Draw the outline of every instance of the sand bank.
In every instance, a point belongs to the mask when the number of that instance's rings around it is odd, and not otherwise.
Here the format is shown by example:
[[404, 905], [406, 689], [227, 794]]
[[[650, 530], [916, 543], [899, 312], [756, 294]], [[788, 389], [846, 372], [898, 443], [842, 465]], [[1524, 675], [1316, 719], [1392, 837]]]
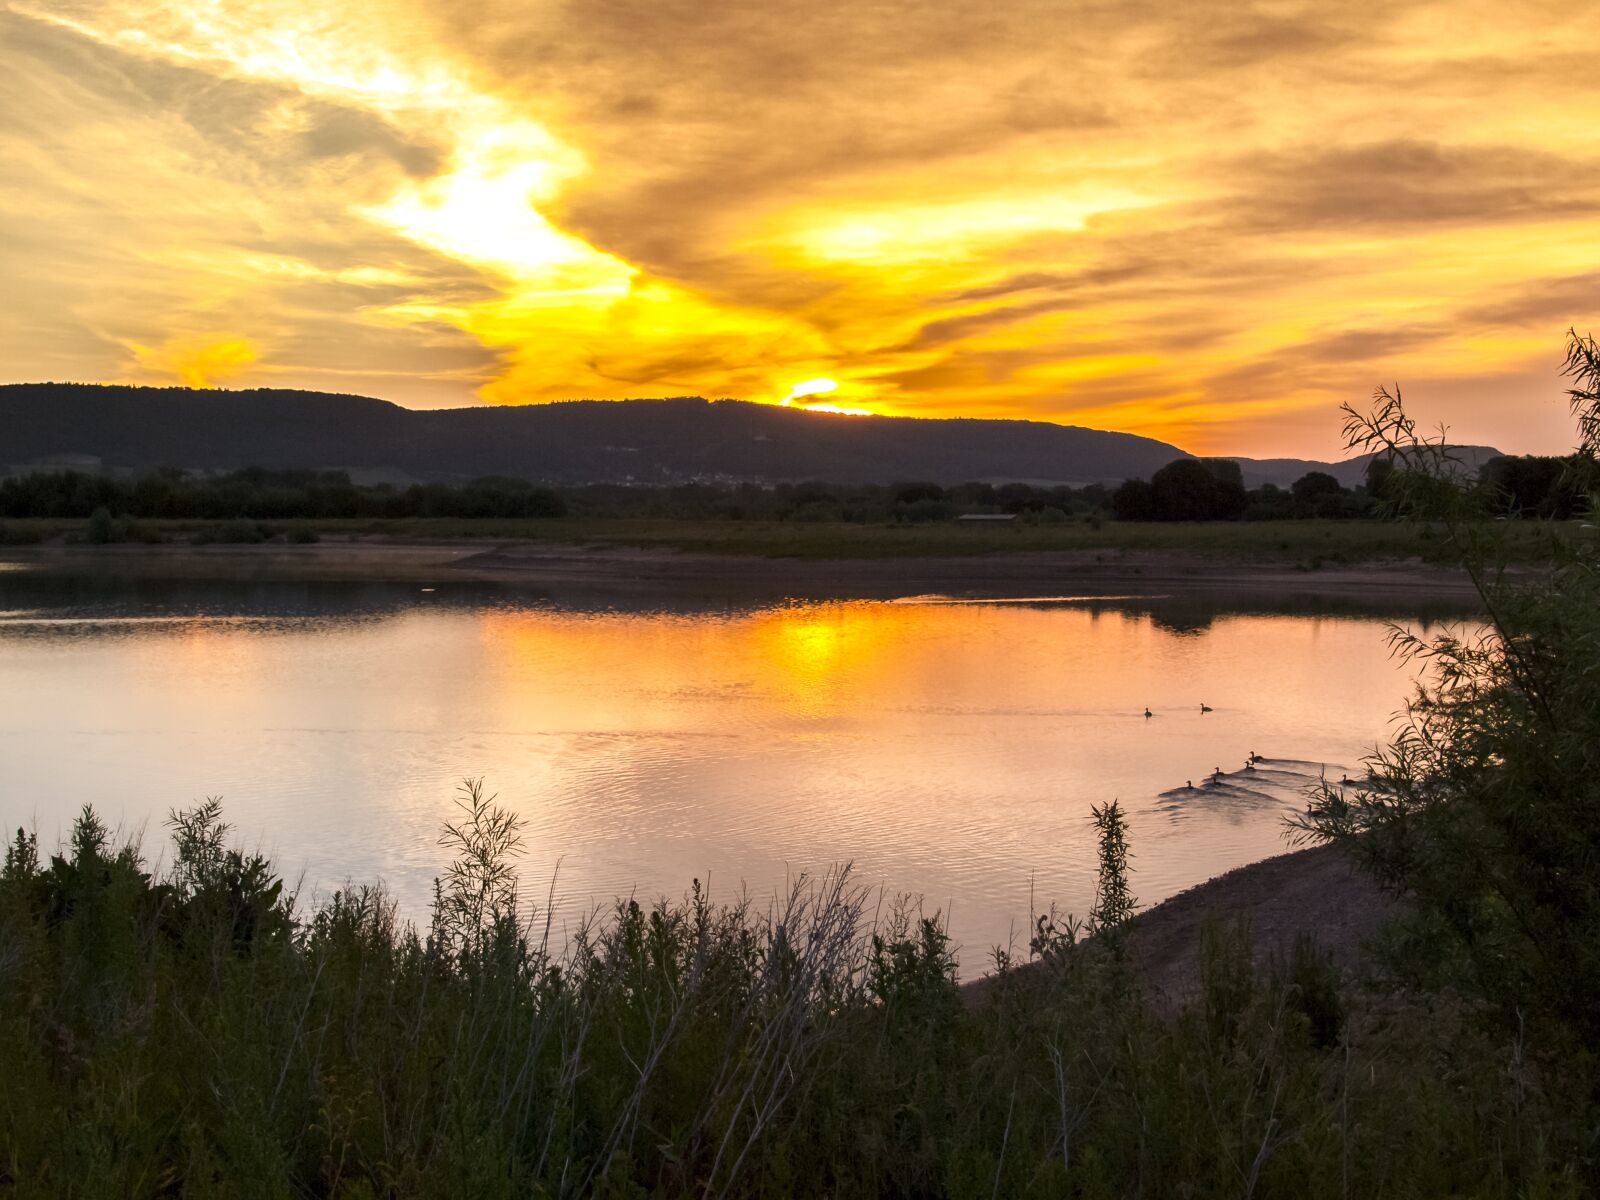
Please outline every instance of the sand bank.
[[[1174, 896], [1137, 915], [1129, 925], [1128, 946], [1139, 980], [1153, 994], [1178, 1004], [1198, 995], [1201, 930], [1209, 920], [1248, 919], [1258, 971], [1264, 970], [1274, 955], [1286, 955], [1300, 934], [1312, 934], [1340, 968], [1352, 969], [1360, 957], [1361, 944], [1394, 910], [1397, 902], [1356, 870], [1338, 848], [1318, 846], [1270, 858], [1232, 870]], [[981, 1001], [993, 984], [991, 976], [969, 982], [963, 989], [970, 1002]]]
[[476, 581], [537, 588], [680, 596], [710, 594], [751, 599], [806, 598], [888, 598], [931, 594], [983, 598], [1124, 595], [1150, 596], [1172, 591], [1197, 594], [1343, 598], [1403, 604], [1414, 601], [1470, 603], [1475, 596], [1464, 573], [1410, 562], [1325, 566], [1314, 570], [1169, 550], [1113, 551], [1053, 551], [937, 557], [818, 559], [770, 558], [531, 541], [437, 540], [362, 537], [307, 545], [53, 545], [0, 549], [0, 559], [49, 574], [103, 574], [175, 579], [371, 580], [428, 583]]

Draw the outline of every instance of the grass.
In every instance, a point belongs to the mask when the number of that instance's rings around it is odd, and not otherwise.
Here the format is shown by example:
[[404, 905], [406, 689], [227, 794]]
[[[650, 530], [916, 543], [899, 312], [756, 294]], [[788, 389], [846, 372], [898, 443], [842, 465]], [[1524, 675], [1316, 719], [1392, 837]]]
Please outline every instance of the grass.
[[[1210, 560], [1278, 564], [1310, 569], [1333, 565], [1417, 559], [1429, 563], [1453, 563], [1454, 552], [1438, 530], [1401, 522], [1316, 520], [1263, 522], [1159, 523], [1087, 522], [974, 527], [945, 522], [914, 525], [577, 517], [546, 520], [436, 519], [264, 522], [264, 531], [281, 541], [295, 530], [311, 530], [327, 541], [353, 537], [516, 540], [608, 547], [628, 547], [770, 558], [863, 559], [967, 556], [1013, 552], [1074, 552], [1094, 554], [1181, 552]], [[1527, 521], [1498, 524], [1509, 562], [1548, 561], [1553, 540], [1577, 537], [1577, 523]], [[35, 520], [6, 521], [15, 536], [57, 541], [81, 539], [87, 521]], [[176, 543], [215, 536], [216, 521], [141, 521], [141, 527]]]
[[1008, 968], [980, 1004], [964, 1002], [941, 922], [903, 909], [881, 917], [845, 871], [800, 884], [770, 907], [709, 905], [695, 886], [681, 902], [619, 903], [558, 949], [506, 870], [516, 825], [476, 788], [443, 839], [457, 857], [441, 879], [431, 928], [406, 927], [381, 889], [354, 887], [313, 912], [299, 912], [267, 863], [230, 849], [215, 805], [175, 815], [172, 866], [160, 876], [86, 811], [60, 853], [44, 864], [25, 834], [8, 850], [0, 887], [0, 1183], [7, 1195], [580, 1196], [1296, 1196], [1581, 1195], [1586, 1117], [1562, 1065], [1482, 1024], [1472, 1006], [1448, 998], [1341, 993], [1312, 947], [1266, 972], [1254, 969], [1242, 926], [1219, 926], [1206, 939], [1200, 996], [1182, 1009], [1148, 999], [1111, 944], [1040, 930], [1030, 970]]

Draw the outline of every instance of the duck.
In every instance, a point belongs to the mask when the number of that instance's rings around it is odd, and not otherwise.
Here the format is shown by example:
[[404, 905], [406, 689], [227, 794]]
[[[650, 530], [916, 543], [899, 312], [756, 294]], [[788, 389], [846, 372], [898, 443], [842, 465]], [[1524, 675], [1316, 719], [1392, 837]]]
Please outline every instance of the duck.
[[1200, 705], [1200, 710], [1202, 714], [1208, 713], [1214, 711], [1211, 707], [1202, 702]]
[[1143, 714], [1146, 719], [1152, 718], [1154, 714], [1148, 707], [1146, 707]]

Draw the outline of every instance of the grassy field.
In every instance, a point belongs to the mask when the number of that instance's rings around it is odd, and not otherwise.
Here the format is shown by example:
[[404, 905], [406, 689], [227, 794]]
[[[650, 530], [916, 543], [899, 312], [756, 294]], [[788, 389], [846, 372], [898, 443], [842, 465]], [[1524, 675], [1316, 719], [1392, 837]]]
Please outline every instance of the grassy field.
[[[443, 519], [281, 521], [245, 522], [277, 541], [293, 530], [309, 530], [325, 541], [359, 537], [515, 540], [608, 547], [627, 547], [775, 558], [836, 559], [959, 556], [1023, 552], [1080, 552], [1111, 555], [1123, 552], [1183, 552], [1220, 560], [1282, 564], [1304, 567], [1417, 559], [1432, 563], [1451, 563], [1458, 555], [1439, 530], [1401, 522], [1308, 520], [1272, 522], [1140, 523], [1079, 521], [987, 527], [944, 522], [914, 525], [657, 519], [577, 518], [543, 520]], [[1503, 540], [1507, 561], [1548, 559], [1553, 542], [1582, 536], [1579, 524], [1527, 521], [1485, 527]], [[82, 541], [88, 522], [74, 520], [13, 520], [0, 523], [0, 541]], [[147, 536], [171, 542], [218, 540], [219, 523], [199, 521], [142, 521], [137, 526]]]

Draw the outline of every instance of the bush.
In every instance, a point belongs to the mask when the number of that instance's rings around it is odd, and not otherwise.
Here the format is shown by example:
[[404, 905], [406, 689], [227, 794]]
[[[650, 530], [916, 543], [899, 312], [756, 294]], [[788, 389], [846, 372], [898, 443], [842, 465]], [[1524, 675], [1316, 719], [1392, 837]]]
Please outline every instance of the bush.
[[1296, 937], [1287, 960], [1275, 965], [1274, 974], [1280, 988], [1286, 992], [1291, 1005], [1306, 1019], [1309, 1033], [1314, 1045], [1329, 1049], [1338, 1044], [1343, 1034], [1346, 1018], [1346, 1009], [1342, 995], [1340, 974], [1327, 953], [1319, 947], [1313, 934], [1303, 933]]
[[43, 541], [43, 533], [36, 529], [22, 528], [0, 522], [0, 545], [36, 545]]
[[1123, 482], [1111, 496], [1112, 511], [1119, 521], [1149, 521], [1157, 519], [1157, 510], [1154, 490], [1149, 481], [1132, 479]]
[[1209, 951], [1203, 1002], [1189, 1011], [1147, 1004], [1100, 940], [1130, 911], [1125, 833], [1114, 805], [1098, 810], [1103, 866], [1094, 913], [1102, 936], [1081, 942], [1076, 922], [1046, 930], [1035, 967], [1005, 972], [983, 1001], [962, 997], [944, 924], [903, 902], [875, 922], [869, 895], [842, 872], [799, 885], [768, 908], [712, 905], [696, 883], [682, 903], [622, 901], [551, 946], [546, 918], [523, 902], [513, 869], [521, 821], [472, 783], [444, 840], [456, 859], [437, 885], [434, 921], [426, 935], [401, 922], [382, 890], [353, 886], [303, 914], [269, 863], [233, 848], [215, 799], [169, 818], [176, 853], [162, 878], [86, 808], [62, 849], [42, 864], [36, 839], [19, 831], [0, 870], [0, 1123], [5, 1186], [19, 1194], [275, 1193], [329, 1195], [1122, 1196], [1573, 1195], [1585, 1116], [1573, 1109], [1560, 1062], [1512, 1075], [1503, 1052], [1445, 1006], [1386, 1003], [1380, 1017], [1339, 1020], [1314, 961], [1264, 984], [1251, 969], [1248, 937], [1236, 929]]
[[1151, 478], [1155, 519], [1165, 521], [1197, 521], [1237, 519], [1244, 513], [1246, 495], [1241, 483], [1237, 482], [1240, 472], [1237, 464], [1225, 463], [1232, 469], [1222, 474], [1200, 460], [1187, 458], [1177, 460], [1158, 470]]
[[192, 537], [193, 544], [257, 544], [267, 540], [267, 533], [258, 523], [247, 519], [239, 518], [222, 523], [200, 531]]
[[118, 527], [108, 508], [102, 506], [95, 509], [90, 517], [84, 534], [85, 540], [91, 544], [103, 545], [120, 540]]
[[[1510, 1022], [1530, 1017], [1565, 1028], [1582, 1045], [1600, 1045], [1600, 756], [1600, 561], [1592, 539], [1559, 546], [1549, 575], [1531, 584], [1513, 580], [1500, 570], [1499, 529], [1472, 520], [1475, 503], [1469, 483], [1444, 442], [1419, 438], [1399, 396], [1380, 391], [1372, 416], [1349, 412], [1350, 443], [1378, 450], [1397, 465], [1386, 484], [1395, 506], [1419, 521], [1430, 522], [1458, 547], [1483, 600], [1487, 624], [1483, 631], [1452, 629], [1428, 639], [1396, 631], [1396, 646], [1427, 668], [1395, 742], [1370, 761], [1371, 779], [1348, 798], [1330, 790], [1297, 825], [1305, 835], [1348, 847], [1381, 882], [1412, 897], [1445, 944], [1437, 956], [1466, 964], [1471, 986], [1500, 1007]], [[1597, 477], [1595, 434], [1600, 430], [1600, 358], [1593, 341], [1572, 335], [1568, 367], [1579, 385], [1570, 392], [1583, 443], [1573, 463], [1590, 495]]]

